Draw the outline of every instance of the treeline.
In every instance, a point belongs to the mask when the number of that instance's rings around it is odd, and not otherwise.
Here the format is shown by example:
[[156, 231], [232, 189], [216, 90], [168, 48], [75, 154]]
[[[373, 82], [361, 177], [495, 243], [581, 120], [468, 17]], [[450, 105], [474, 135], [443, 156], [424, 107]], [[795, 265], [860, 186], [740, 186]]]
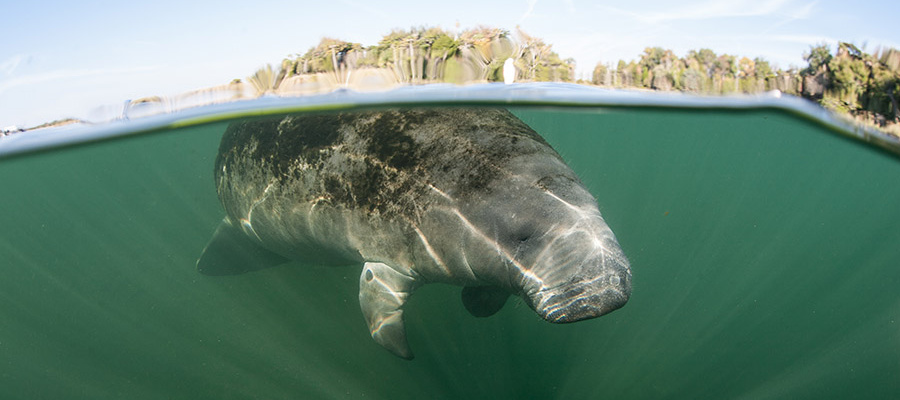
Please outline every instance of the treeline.
[[900, 51], [892, 48], [877, 51], [873, 54], [865, 53], [853, 44], [841, 42], [833, 54], [826, 44], [812, 46], [804, 56], [807, 66], [801, 69], [794, 67], [787, 70], [775, 68], [765, 59], [741, 57], [726, 54], [718, 55], [710, 49], [693, 50], [680, 59], [671, 51], [659, 47], [647, 48], [639, 59], [627, 62], [620, 60], [616, 66], [599, 63], [593, 70], [592, 83], [603, 86], [629, 88], [641, 88], [666, 91], [679, 91], [708, 94], [753, 93], [775, 90], [815, 100], [826, 107], [882, 126], [900, 123], [897, 98], [900, 93]]
[[[280, 66], [263, 68], [247, 79], [253, 93], [309, 93], [330, 91], [336, 86], [350, 86], [354, 83], [380, 81], [386, 86], [397, 83], [419, 84], [440, 82], [461, 83], [503, 81], [503, 63], [511, 58], [516, 68], [516, 81], [576, 81], [574, 58], [562, 59], [544, 40], [529, 35], [517, 27], [515, 35], [506, 30], [482, 26], [457, 32], [423, 27], [391, 31], [376, 44], [367, 46], [338, 39], [324, 38], [314, 47], [304, 53], [285, 58]], [[676, 56], [672, 51], [658, 47], [647, 48], [636, 61], [621, 60], [615, 65], [599, 63], [594, 68], [590, 83], [606, 87], [633, 88], [706, 94], [756, 93], [775, 90], [814, 100], [828, 108], [851, 115], [883, 127], [890, 124], [900, 136], [900, 112], [897, 98], [900, 94], [900, 51], [890, 48], [867, 53], [850, 43], [840, 43], [833, 53], [827, 44], [812, 46], [804, 56], [806, 67], [777, 68], [761, 57], [752, 58], [716, 53], [709, 49], [691, 50], [683, 57]]]
[[533, 37], [518, 28], [515, 39], [508, 30], [486, 27], [479, 27], [452, 33], [439, 28], [427, 28], [421, 27], [407, 30], [395, 30], [383, 37], [377, 44], [369, 46], [331, 38], [323, 38], [317, 46], [310, 49], [305, 53], [284, 59], [278, 68], [266, 67], [261, 69], [248, 79], [258, 92], [277, 90], [281, 84], [295, 77], [313, 74], [329, 74], [339, 81], [347, 79], [353, 70], [377, 69], [389, 71], [396, 82], [415, 84], [441, 82], [457, 83], [502, 81], [502, 67], [507, 58], [515, 59], [518, 80], [545, 81], [573, 81], [575, 64], [573, 59], [562, 60], [543, 40]]

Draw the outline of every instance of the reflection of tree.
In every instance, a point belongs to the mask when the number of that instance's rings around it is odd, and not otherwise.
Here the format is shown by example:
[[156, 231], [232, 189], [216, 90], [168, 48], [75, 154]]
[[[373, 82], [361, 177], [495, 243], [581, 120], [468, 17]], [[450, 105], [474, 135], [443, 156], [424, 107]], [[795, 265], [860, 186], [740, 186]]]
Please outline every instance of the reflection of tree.
[[[395, 30], [384, 36], [376, 45], [365, 47], [358, 44], [331, 38], [323, 38], [317, 46], [282, 63], [283, 78], [314, 74], [330, 74], [335, 82], [344, 82], [353, 71], [362, 68], [376, 68], [389, 70], [398, 82], [414, 83], [443, 82], [500, 81], [502, 65], [507, 58], [513, 58], [523, 78], [564, 81], [571, 80], [574, 74], [574, 59], [562, 60], [547, 44], [518, 30], [519, 43], [512, 39], [508, 31], [490, 27], [480, 26], [457, 33], [450, 33], [439, 28], [412, 28], [408, 30]], [[277, 88], [275, 84], [263, 87], [263, 91]], [[269, 73], [264, 68], [257, 73], [264, 74]]]
[[320, 73], [328, 73], [333, 75], [337, 81], [343, 81], [349, 65], [358, 63], [356, 59], [359, 55], [362, 45], [331, 38], [323, 38], [317, 46], [308, 50], [305, 54], [296, 56], [293, 60], [285, 59], [282, 64], [283, 69], [287, 71], [286, 77], [305, 74]]
[[514, 47], [509, 35], [508, 31], [499, 29], [481, 26], [474, 29], [463, 31], [460, 36], [461, 61], [464, 69], [470, 72], [475, 80], [502, 81], [501, 70], [504, 60], [511, 57]]
[[258, 70], [251, 76], [247, 78], [248, 81], [252, 86], [258, 95], [271, 93], [278, 89], [279, 85], [285, 76], [285, 70], [281, 69], [277, 71], [273, 69], [271, 65], [268, 65]]
[[517, 27], [517, 33], [519, 37], [519, 50], [516, 58], [519, 60], [518, 64], [523, 71], [527, 71], [527, 78], [533, 81], [569, 81], [573, 80], [575, 63], [573, 59], [562, 60], [559, 55], [552, 51], [552, 46], [547, 44], [541, 39], [530, 36], [521, 29]]

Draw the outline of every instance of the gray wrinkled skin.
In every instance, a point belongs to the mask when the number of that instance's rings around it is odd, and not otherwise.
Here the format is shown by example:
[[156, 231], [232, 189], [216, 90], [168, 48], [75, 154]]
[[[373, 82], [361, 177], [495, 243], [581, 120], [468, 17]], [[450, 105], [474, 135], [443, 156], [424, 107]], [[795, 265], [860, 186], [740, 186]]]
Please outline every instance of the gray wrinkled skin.
[[[507, 111], [498, 109], [460, 109], [448, 108], [290, 116], [279, 119], [245, 121], [232, 124], [223, 137], [216, 165], [216, 186], [227, 216], [220, 230], [236, 232], [275, 257], [338, 265], [364, 265], [360, 278], [360, 304], [374, 339], [399, 357], [411, 358], [403, 327], [402, 308], [409, 295], [420, 285], [437, 281], [467, 287], [501, 288], [483, 294], [501, 298], [479, 313], [489, 315], [500, 308], [507, 293], [520, 296], [546, 321], [561, 323], [597, 317], [623, 306], [631, 293], [631, 268], [615, 237], [599, 213], [596, 201], [562, 159], [539, 135]], [[215, 237], [198, 263], [201, 271], [216, 274], [213, 256]], [[477, 296], [468, 300], [477, 307]]]

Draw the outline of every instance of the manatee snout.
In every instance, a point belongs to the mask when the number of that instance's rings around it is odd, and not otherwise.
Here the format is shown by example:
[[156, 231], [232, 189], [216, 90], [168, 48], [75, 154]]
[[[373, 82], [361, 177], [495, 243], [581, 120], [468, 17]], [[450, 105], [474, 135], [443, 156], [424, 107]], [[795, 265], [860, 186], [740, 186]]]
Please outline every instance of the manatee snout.
[[611, 267], [605, 267], [599, 275], [587, 280], [571, 282], [556, 288], [545, 290], [538, 293], [532, 301], [536, 312], [544, 319], [553, 323], [569, 323], [598, 317], [609, 313], [624, 306], [631, 294], [631, 273], [628, 265], [615, 264]]

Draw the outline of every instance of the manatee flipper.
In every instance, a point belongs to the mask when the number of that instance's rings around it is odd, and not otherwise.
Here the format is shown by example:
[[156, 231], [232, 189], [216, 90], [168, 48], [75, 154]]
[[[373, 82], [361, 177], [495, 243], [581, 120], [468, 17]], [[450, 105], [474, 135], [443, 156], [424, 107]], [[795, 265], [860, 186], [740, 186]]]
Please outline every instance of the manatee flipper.
[[199, 272], [206, 275], [233, 275], [257, 270], [285, 263], [289, 260], [264, 248], [246, 236], [239, 226], [233, 223], [226, 217], [217, 228], [212, 238], [206, 246], [196, 264]]
[[405, 275], [382, 263], [369, 262], [364, 265], [360, 279], [359, 299], [362, 312], [368, 325], [371, 335], [375, 341], [394, 354], [405, 359], [412, 359], [413, 355], [408, 345], [404, 326], [402, 308], [416, 285], [415, 278]]
[[488, 317], [499, 311], [504, 305], [510, 293], [496, 286], [468, 286], [463, 288], [462, 293], [462, 299], [464, 307], [475, 317]]

